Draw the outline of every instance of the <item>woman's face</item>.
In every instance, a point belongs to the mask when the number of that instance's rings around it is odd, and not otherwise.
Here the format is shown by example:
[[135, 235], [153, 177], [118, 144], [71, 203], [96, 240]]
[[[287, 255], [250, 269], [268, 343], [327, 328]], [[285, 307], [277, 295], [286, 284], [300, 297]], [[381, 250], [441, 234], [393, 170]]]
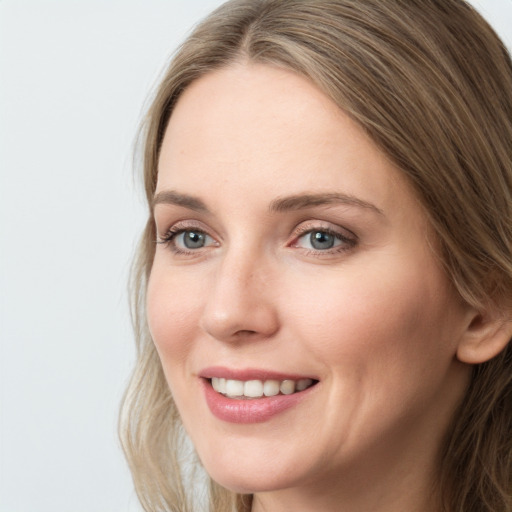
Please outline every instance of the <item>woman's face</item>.
[[150, 329], [171, 390], [185, 426], [208, 473], [223, 486], [241, 492], [328, 488], [372, 484], [384, 476], [408, 482], [433, 468], [437, 448], [468, 381], [468, 369], [454, 358], [457, 346], [467, 328], [470, 314], [454, 293], [433, 253], [434, 241], [421, 208], [401, 174], [353, 121], [306, 79], [289, 72], [264, 65], [237, 65], [211, 73], [194, 82], [179, 100], [166, 131], [161, 152], [154, 208], [158, 242], [149, 284], [147, 308]]

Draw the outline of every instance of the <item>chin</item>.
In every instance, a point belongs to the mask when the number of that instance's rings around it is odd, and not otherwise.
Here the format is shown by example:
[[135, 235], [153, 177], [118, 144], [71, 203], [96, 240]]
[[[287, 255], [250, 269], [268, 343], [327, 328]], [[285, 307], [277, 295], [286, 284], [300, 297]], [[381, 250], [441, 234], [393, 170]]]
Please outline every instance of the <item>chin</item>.
[[235, 493], [242, 494], [251, 494], [275, 491], [289, 487], [291, 486], [285, 483], [262, 475], [246, 475], [227, 473], [221, 472], [221, 473], [214, 471], [213, 474], [208, 472], [214, 481], [226, 489]]
[[269, 492], [292, 487], [298, 484], [301, 479], [300, 476], [278, 464], [278, 467], [273, 467], [272, 460], [263, 464], [226, 465], [218, 460], [203, 465], [211, 478], [217, 483], [230, 491], [241, 494], [251, 494], [265, 492]]

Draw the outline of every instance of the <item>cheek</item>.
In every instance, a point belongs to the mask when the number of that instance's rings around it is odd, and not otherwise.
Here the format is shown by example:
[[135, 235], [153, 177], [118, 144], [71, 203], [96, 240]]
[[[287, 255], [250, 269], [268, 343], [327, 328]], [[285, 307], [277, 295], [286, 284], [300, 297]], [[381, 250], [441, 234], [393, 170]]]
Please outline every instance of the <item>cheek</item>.
[[344, 269], [324, 281], [318, 279], [314, 290], [304, 282], [303, 289], [297, 288], [297, 297], [308, 297], [307, 301], [298, 301], [291, 315], [296, 319], [301, 338], [315, 353], [318, 358], [331, 367], [336, 366], [356, 368], [366, 372], [379, 368], [388, 376], [394, 368], [395, 373], [428, 372], [432, 366], [442, 361], [449, 363], [454, 351], [454, 337], [451, 328], [456, 315], [444, 281], [435, 271], [430, 271], [431, 280], [425, 280], [423, 272], [419, 273], [418, 267], [410, 268], [403, 265], [395, 268], [383, 265], [373, 270], [368, 265], [363, 273], [353, 269]]
[[[199, 289], [193, 287], [199, 284], [194, 280], [189, 280], [185, 283], [180, 282], [178, 275], [155, 262], [148, 285], [146, 310], [149, 329], [162, 366], [163, 372], [175, 403], [184, 421], [195, 417], [197, 400], [189, 400], [190, 392], [198, 392], [187, 384], [190, 373], [191, 355], [199, 321], [199, 316], [198, 312], [201, 294]], [[189, 432], [186, 422], [185, 427]]]
[[[385, 277], [380, 271], [360, 273], [346, 271], [344, 279], [330, 280], [331, 285], [317, 281], [316, 293], [310, 295], [310, 300], [298, 302], [292, 315], [296, 320], [296, 335], [305, 353], [325, 371], [324, 379], [331, 394], [325, 423], [331, 426], [334, 433], [332, 444], [341, 450], [343, 435], [337, 435], [344, 430], [377, 442], [387, 432], [395, 432], [398, 436], [405, 435], [402, 427], [410, 424], [411, 418], [419, 418], [427, 410], [434, 411], [433, 418], [439, 417], [440, 422], [452, 411], [465, 386], [466, 375], [453, 374], [457, 333], [456, 324], [461, 315], [443, 279], [436, 277], [426, 282], [423, 273], [411, 268], [395, 268], [388, 265]], [[298, 290], [298, 296], [304, 294], [304, 290]]]
[[199, 303], [201, 295], [200, 285], [193, 280], [189, 280], [185, 283], [181, 283], [172, 272], [161, 268], [160, 264], [155, 260], [148, 285], [146, 311], [150, 332], [165, 369], [167, 365], [181, 364], [185, 359], [191, 347], [191, 341], [198, 324]]

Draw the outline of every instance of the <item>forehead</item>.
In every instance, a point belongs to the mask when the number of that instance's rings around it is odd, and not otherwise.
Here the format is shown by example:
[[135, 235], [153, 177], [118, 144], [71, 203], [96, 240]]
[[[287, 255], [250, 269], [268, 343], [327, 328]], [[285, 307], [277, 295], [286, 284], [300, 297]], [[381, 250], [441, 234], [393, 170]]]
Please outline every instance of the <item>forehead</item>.
[[208, 74], [192, 83], [177, 103], [166, 130], [160, 156], [157, 191], [168, 189], [193, 189], [195, 194], [226, 197], [231, 189], [237, 195], [253, 196], [256, 189], [263, 190], [270, 200], [272, 196], [302, 193], [306, 190], [317, 193], [337, 191], [360, 196], [364, 200], [367, 195], [384, 204], [392, 200], [389, 196], [403, 180], [400, 174], [360, 127], [309, 80], [293, 72], [269, 66], [254, 64], [246, 65], [239, 64]]
[[[213, 156], [217, 159], [224, 155], [229, 160], [242, 161], [261, 154], [263, 149], [266, 154], [283, 153], [282, 139], [288, 135], [289, 143], [322, 137], [325, 145], [329, 140], [328, 136], [329, 121], [335, 120], [341, 113], [332, 102], [312, 84], [302, 77], [292, 72], [278, 68], [256, 64], [244, 65], [238, 64], [233, 66], [212, 72], [193, 82], [185, 91], [177, 103], [166, 131], [161, 158], [165, 158], [166, 149], [170, 150], [179, 145], [180, 151], [189, 150], [189, 157], [194, 150], [200, 149], [196, 156], [204, 155], [206, 159]], [[237, 149], [241, 153], [234, 154]]]

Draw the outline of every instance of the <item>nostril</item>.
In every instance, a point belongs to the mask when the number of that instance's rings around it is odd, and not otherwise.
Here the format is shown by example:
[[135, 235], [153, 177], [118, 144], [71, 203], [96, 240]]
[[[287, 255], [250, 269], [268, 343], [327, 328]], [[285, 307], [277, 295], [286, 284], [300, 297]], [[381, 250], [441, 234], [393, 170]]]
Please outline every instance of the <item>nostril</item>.
[[236, 336], [241, 336], [239, 337], [248, 336], [252, 336], [257, 334], [257, 332], [252, 330], [240, 330], [235, 333]]

